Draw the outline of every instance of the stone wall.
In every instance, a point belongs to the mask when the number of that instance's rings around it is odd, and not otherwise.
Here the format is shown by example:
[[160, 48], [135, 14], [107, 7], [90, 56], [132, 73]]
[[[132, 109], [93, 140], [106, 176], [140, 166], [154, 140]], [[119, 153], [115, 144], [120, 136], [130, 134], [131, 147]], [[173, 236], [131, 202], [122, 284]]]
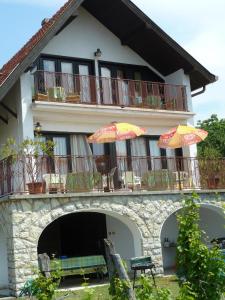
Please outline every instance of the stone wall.
[[[131, 221], [138, 227], [142, 241], [142, 255], [152, 255], [154, 261], [157, 265], [157, 273], [163, 273], [160, 235], [162, 227], [166, 219], [174, 212], [182, 207], [181, 195], [176, 192], [167, 193], [159, 192], [147, 193], [143, 192], [128, 193], [107, 193], [73, 194], [38, 195], [11, 196], [5, 199], [0, 202], [0, 222], [4, 227], [7, 237], [9, 280], [10, 293], [16, 295], [26, 280], [32, 276], [32, 269], [37, 266], [37, 246], [39, 238], [44, 229], [52, 222], [58, 218], [67, 214], [84, 211], [95, 211], [122, 217]], [[223, 203], [225, 203], [225, 192], [221, 192], [219, 198], [212, 192], [205, 192], [200, 194], [204, 205], [211, 205], [221, 208]]]

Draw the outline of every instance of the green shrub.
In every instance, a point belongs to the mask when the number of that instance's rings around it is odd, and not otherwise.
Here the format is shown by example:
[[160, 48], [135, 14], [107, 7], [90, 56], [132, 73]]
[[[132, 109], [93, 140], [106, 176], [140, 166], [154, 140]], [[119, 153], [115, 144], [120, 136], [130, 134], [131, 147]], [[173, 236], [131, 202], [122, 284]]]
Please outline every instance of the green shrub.
[[140, 288], [139, 286], [136, 290], [136, 294], [137, 300], [170, 300], [171, 298], [171, 294], [169, 290], [165, 288], [157, 288], [152, 285], [152, 281], [151, 280], [148, 276], [142, 275], [141, 275], [139, 279]]
[[31, 280], [31, 284], [30, 288], [31, 292], [30, 296], [34, 296], [39, 300], [51, 300], [53, 297], [57, 288], [58, 288], [61, 279], [62, 273], [62, 272], [59, 265], [55, 260], [55, 266], [54, 271], [52, 271], [49, 277], [47, 277], [38, 269], [39, 270], [34, 270], [34, 274], [37, 276], [35, 278]]
[[[208, 249], [206, 245], [202, 241], [204, 234], [199, 227], [199, 211], [200, 205], [198, 204], [200, 200], [198, 195], [193, 194], [191, 197], [185, 199], [184, 207], [178, 215], [177, 217], [179, 229], [178, 241], [177, 242], [177, 258], [178, 276], [182, 291], [189, 290], [197, 297], [193, 299], [204, 300], [220, 300], [223, 292], [225, 292], [225, 263], [222, 257], [222, 253], [215, 245], [212, 249]], [[188, 287], [183, 286], [188, 283]]]

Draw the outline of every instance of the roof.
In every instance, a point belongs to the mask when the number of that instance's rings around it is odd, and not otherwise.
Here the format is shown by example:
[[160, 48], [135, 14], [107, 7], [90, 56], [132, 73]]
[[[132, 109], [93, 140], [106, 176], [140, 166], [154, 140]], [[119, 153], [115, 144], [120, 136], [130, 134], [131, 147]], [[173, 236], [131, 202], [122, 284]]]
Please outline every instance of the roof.
[[129, 0], [68, 0], [39, 30], [0, 70], [0, 100], [2, 99], [20, 76], [35, 60], [39, 55], [41, 51], [54, 36], [65, 24], [81, 4], [105, 26], [121, 39], [122, 44], [129, 46], [158, 71], [165, 76], [183, 67], [185, 73], [190, 74], [191, 88], [193, 91], [217, 80], [215, 75], [212, 74], [180, 46], [161, 29], [136, 6]]

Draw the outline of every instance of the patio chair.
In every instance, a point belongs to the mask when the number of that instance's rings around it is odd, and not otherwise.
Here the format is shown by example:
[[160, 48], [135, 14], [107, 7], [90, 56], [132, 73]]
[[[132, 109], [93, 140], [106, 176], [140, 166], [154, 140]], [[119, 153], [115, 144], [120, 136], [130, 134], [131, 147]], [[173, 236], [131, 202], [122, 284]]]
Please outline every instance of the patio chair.
[[188, 172], [184, 171], [176, 171], [172, 173], [175, 175], [175, 180], [176, 182], [175, 187], [176, 189], [191, 188], [192, 186], [191, 180], [188, 175]]
[[142, 178], [142, 184], [146, 190], [156, 190], [167, 189], [171, 189], [174, 183], [176, 182], [175, 175], [173, 172], [167, 169], [162, 169], [158, 170], [151, 170], [145, 173]]
[[47, 89], [49, 99], [53, 101], [64, 101], [65, 99], [65, 91], [63, 87], [49, 87], [48, 90]]
[[85, 171], [84, 172], [70, 173], [68, 173], [66, 181], [66, 190], [70, 192], [89, 192], [99, 188], [101, 181], [101, 175], [99, 172], [95, 172]]
[[126, 172], [122, 172], [122, 177], [121, 175], [122, 182], [122, 186], [127, 189], [131, 188], [132, 190], [137, 188], [141, 188], [141, 177], [134, 175], [136, 174], [132, 171], [124, 171]]
[[58, 191], [63, 192], [65, 192], [66, 188], [66, 181], [67, 175], [65, 174], [44, 174], [43, 177], [43, 179], [46, 183], [46, 192], [49, 193], [57, 193]]

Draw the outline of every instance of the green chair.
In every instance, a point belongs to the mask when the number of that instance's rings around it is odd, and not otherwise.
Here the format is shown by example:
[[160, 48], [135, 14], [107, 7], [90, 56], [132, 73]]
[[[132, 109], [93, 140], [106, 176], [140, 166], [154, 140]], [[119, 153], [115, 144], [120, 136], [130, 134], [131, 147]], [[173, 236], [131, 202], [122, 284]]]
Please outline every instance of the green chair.
[[170, 189], [171, 189], [176, 179], [174, 174], [169, 170], [165, 169], [160, 169], [162, 170], [152, 170], [148, 172], [145, 173], [142, 177], [142, 186], [148, 190]]
[[78, 172], [76, 173], [70, 173], [67, 175], [66, 186], [66, 191], [69, 192], [85, 192], [92, 191], [94, 188], [99, 186], [101, 181], [101, 174], [97, 172]]
[[151, 96], [147, 96], [145, 99], [145, 102], [148, 107], [153, 108], [159, 108], [159, 110], [162, 106], [161, 97], [159, 96], [150, 95]]
[[50, 87], [52, 88], [48, 88], [48, 96], [50, 100], [57, 101], [64, 101], [65, 99], [65, 91], [63, 87]]

